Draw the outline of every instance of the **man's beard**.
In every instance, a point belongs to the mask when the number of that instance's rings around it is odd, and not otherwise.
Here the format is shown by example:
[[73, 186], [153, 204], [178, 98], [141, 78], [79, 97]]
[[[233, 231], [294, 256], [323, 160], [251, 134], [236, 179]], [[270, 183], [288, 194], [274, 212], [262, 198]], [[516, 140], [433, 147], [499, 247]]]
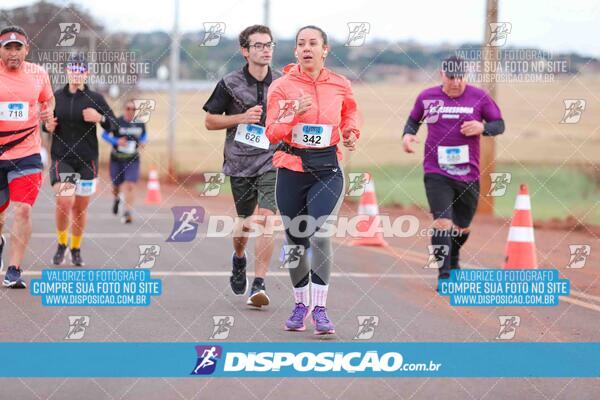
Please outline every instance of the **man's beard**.
[[8, 69], [15, 70], [19, 68], [22, 64], [22, 61], [18, 60], [7, 60], [9, 61], [5, 62], [4, 63]]

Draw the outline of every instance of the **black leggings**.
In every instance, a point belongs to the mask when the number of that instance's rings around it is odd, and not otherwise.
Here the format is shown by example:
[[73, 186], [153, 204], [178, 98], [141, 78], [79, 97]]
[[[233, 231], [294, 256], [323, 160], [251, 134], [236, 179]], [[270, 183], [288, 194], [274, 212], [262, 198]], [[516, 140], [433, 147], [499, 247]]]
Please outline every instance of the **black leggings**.
[[[311, 270], [308, 258], [308, 248], [312, 247], [312, 281], [323, 285], [328, 284], [332, 265], [333, 257], [330, 237], [315, 237], [313, 233], [317, 232], [327, 216], [336, 215], [342, 203], [344, 194], [344, 176], [341, 169], [313, 172], [297, 172], [282, 168], [277, 170], [276, 197], [277, 205], [283, 218], [288, 244], [303, 245], [306, 250], [300, 260], [298, 267], [290, 269], [290, 276], [295, 287], [301, 287], [308, 284], [308, 277]], [[294, 219], [302, 216], [306, 216], [301, 223]]]

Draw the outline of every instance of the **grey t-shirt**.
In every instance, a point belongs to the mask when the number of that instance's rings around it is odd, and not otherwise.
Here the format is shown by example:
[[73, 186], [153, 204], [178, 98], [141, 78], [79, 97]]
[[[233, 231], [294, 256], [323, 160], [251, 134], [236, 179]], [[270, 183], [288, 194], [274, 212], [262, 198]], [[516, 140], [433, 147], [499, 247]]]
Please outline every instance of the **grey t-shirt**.
[[[206, 112], [213, 114], [223, 114], [230, 115], [241, 114], [255, 105], [262, 104], [263, 112], [259, 125], [264, 126], [266, 117], [267, 90], [272, 81], [281, 76], [281, 73], [270, 68], [268, 73], [263, 81], [258, 81], [250, 74], [246, 65], [243, 69], [226, 74], [218, 83], [210, 97], [203, 107]], [[229, 176], [244, 177], [252, 177], [259, 176], [273, 169], [272, 158], [277, 144], [271, 144], [269, 149], [262, 149], [234, 141], [237, 126], [227, 129], [224, 150], [223, 173]]]

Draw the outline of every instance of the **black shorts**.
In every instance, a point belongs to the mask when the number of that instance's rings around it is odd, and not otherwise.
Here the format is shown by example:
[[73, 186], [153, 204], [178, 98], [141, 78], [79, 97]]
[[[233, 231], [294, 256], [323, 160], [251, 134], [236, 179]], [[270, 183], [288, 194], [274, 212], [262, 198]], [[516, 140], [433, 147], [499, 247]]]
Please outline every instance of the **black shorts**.
[[259, 208], [267, 209], [277, 213], [277, 208], [275, 198], [275, 190], [276, 174], [274, 169], [256, 177], [230, 177], [230, 182], [233, 195], [238, 216], [244, 218], [251, 216], [253, 214], [257, 204]]
[[49, 173], [52, 186], [61, 181], [61, 174], [75, 173], [79, 174], [79, 180], [90, 181], [97, 178], [98, 168], [97, 169], [98, 159], [89, 160], [69, 159], [56, 160], [52, 159]]
[[470, 225], [476, 211], [478, 203], [480, 186], [478, 181], [468, 182], [462, 182], [439, 174], [431, 173], [427, 173], [424, 177], [425, 188], [428, 201], [432, 215], [436, 219], [444, 218], [452, 220], [455, 225], [461, 228], [466, 228]]

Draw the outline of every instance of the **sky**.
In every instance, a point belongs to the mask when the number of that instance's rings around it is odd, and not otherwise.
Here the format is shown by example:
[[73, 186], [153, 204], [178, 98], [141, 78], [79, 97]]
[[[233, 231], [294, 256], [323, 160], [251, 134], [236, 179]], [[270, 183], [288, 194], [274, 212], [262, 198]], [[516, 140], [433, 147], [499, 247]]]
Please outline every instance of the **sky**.
[[[300, 1], [280, 0], [271, 0], [270, 26], [276, 37], [292, 38], [297, 28], [309, 24], [321, 26], [330, 36], [339, 40], [346, 40], [349, 22], [368, 22], [371, 28], [368, 38], [381, 38], [389, 40], [412, 41], [428, 45], [473, 43], [483, 41], [485, 0], [419, 0], [415, 1], [395, 0], [305, 0]], [[583, 55], [600, 57], [600, 0], [500, 0], [499, 22], [511, 22], [512, 28], [508, 44], [522, 47], [530, 46], [553, 52], [575, 51]], [[93, 0], [70, 0], [88, 11], [113, 31], [144, 32], [156, 30], [171, 31], [173, 24], [174, 0]], [[208, 1], [180, 0], [180, 27], [183, 32], [202, 30], [202, 22], [226, 22], [225, 36], [234, 37], [246, 26], [263, 22], [264, 0], [226, 0]], [[28, 0], [2, 0], [2, 9], [16, 7], [34, 3]], [[65, 5], [69, 3], [64, 0], [51, 0], [54, 4]]]

